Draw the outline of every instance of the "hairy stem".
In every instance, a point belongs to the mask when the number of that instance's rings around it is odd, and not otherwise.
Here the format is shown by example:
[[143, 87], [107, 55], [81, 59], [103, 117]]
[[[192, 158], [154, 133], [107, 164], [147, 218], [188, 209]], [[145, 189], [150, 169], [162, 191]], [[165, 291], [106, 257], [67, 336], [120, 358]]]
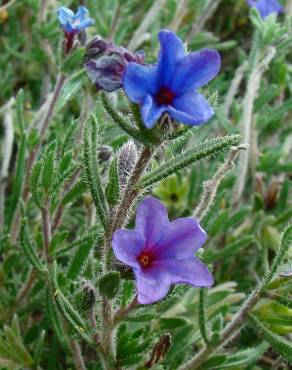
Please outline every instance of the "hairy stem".
[[114, 326], [120, 322], [123, 318], [127, 316], [136, 308], [138, 303], [137, 296], [136, 294], [130, 303], [129, 303], [127, 307], [118, 309], [115, 313], [113, 319], [113, 326]]
[[80, 346], [77, 340], [73, 340], [71, 343], [72, 350], [73, 354], [74, 364], [75, 364], [76, 370], [86, 370], [86, 368], [82, 354]]
[[254, 102], [257, 96], [258, 90], [260, 86], [261, 77], [271, 61], [274, 57], [276, 52], [275, 48], [271, 47], [268, 52], [265, 58], [259, 63], [254, 63], [255, 65], [250, 74], [247, 86], [247, 90], [244, 98], [243, 105], [243, 112], [241, 120], [240, 125], [243, 131], [243, 143], [247, 145], [247, 150], [241, 158], [239, 163], [237, 180], [234, 189], [233, 200], [233, 204], [237, 204], [241, 197], [245, 186], [246, 179], [250, 157], [251, 149], [251, 141], [252, 129], [251, 131], [252, 124], [253, 108]]
[[212, 179], [208, 180], [203, 183], [203, 192], [199, 203], [194, 212], [194, 217], [200, 220], [202, 220], [209, 210], [212, 205], [217, 193], [217, 190], [219, 185], [226, 174], [226, 173], [234, 167], [234, 163], [240, 151], [246, 149], [246, 145], [240, 145], [231, 149], [229, 156], [225, 162], [219, 168]]

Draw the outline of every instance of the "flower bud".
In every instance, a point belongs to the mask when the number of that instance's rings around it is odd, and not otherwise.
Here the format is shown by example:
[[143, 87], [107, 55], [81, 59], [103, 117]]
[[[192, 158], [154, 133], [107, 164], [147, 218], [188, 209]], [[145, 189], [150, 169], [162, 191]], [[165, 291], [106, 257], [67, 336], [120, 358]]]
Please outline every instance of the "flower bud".
[[96, 291], [93, 285], [89, 282], [85, 280], [83, 280], [82, 285], [83, 300], [82, 304], [84, 309], [86, 310], [89, 309], [94, 306], [94, 305], [96, 301]]
[[98, 159], [103, 162], [106, 162], [110, 160], [112, 153], [112, 148], [110, 146], [104, 145], [102, 145], [97, 149], [98, 153]]
[[118, 153], [117, 158], [117, 164], [119, 180], [120, 186], [123, 187], [126, 185], [128, 179], [131, 174], [135, 164], [137, 160], [137, 149], [133, 141], [128, 141], [121, 147]]

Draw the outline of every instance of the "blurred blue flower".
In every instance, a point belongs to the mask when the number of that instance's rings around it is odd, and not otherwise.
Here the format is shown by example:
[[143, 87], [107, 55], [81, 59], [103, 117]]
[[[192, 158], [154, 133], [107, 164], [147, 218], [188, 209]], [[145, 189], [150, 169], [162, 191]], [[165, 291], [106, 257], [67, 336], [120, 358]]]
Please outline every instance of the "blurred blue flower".
[[79, 6], [76, 14], [71, 10], [65, 7], [60, 7], [57, 11], [59, 22], [65, 33], [70, 34], [75, 34], [94, 24], [94, 20], [90, 18], [88, 18], [88, 12], [87, 8], [83, 6]]
[[221, 62], [220, 57], [217, 51], [210, 49], [206, 49], [193, 53], [186, 53], [183, 43], [173, 32], [166, 30], [161, 30], [158, 37], [160, 44], [160, 48], [157, 65], [143, 65], [132, 62], [127, 65], [123, 77], [123, 87], [129, 99], [133, 102], [139, 104], [141, 108], [141, 112], [144, 123], [147, 128], [152, 128], [163, 113], [168, 113], [170, 117], [177, 121], [190, 125], [199, 125], [205, 123], [213, 116], [214, 112], [212, 108], [204, 96], [195, 90], [206, 84], [218, 74]]
[[283, 12], [283, 8], [280, 3], [276, 0], [247, 0], [248, 5], [251, 7], [255, 7], [259, 12], [262, 18], [265, 18], [271, 14], [274, 13], [278, 14]]

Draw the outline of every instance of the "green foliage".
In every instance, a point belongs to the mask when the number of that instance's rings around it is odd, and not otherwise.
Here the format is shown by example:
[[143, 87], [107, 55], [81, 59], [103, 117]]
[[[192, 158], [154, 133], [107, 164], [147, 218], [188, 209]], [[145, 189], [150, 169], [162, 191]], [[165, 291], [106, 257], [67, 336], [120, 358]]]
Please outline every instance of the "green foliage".
[[[70, 2], [25, 1], [3, 1], [0, 6], [1, 47], [0, 60], [0, 138], [1, 142], [0, 165], [0, 368], [4, 370], [33, 369], [63, 370], [84, 367], [89, 370], [130, 369], [144, 370], [247, 369], [285, 368], [285, 362], [292, 363], [290, 336], [292, 332], [291, 225], [292, 214], [291, 179], [291, 111], [292, 105], [291, 68], [291, 14], [272, 15], [263, 20], [256, 9], [249, 9], [245, 1], [175, 0], [122, 0]], [[159, 46], [157, 35], [161, 28], [175, 29], [190, 51], [213, 47], [220, 52], [222, 63], [220, 74], [200, 91], [213, 106], [215, 114], [208, 124], [194, 127], [180, 124], [163, 115], [153, 129], [147, 129], [142, 121], [140, 105], [129, 102], [122, 88], [110, 94], [97, 90], [89, 80], [83, 64], [89, 56], [88, 42], [97, 35], [125, 47], [132, 44], [134, 34], [145, 26], [132, 52], [145, 49], [145, 64], [155, 64]], [[239, 123], [247, 109], [252, 109], [251, 144], [248, 150], [249, 164], [243, 193], [237, 203], [233, 201], [242, 151], [215, 191], [213, 201], [208, 204], [208, 213], [199, 221], [209, 237], [195, 256], [206, 264], [214, 276], [214, 286], [207, 288], [173, 284], [163, 300], [150, 305], [141, 305], [137, 301], [135, 276], [130, 268], [116, 259], [112, 250], [111, 240], [116, 224], [133, 230], [138, 201], [150, 192], [167, 207], [170, 221], [183, 217], [193, 217], [206, 184], [210, 183], [233, 147], [243, 142], [246, 126]], [[64, 52], [64, 35], [56, 18], [56, 7], [63, 5], [75, 9], [80, 5], [87, 6], [95, 24], [76, 36], [71, 53]], [[268, 67], [264, 65], [258, 91], [251, 106], [244, 101], [248, 79], [257, 63], [263, 60], [272, 47], [276, 50], [275, 56]], [[133, 194], [126, 193], [135, 163], [145, 147], [152, 155], [132, 189]], [[122, 204], [124, 219], [114, 220]], [[2, 167], [7, 159], [9, 163], [5, 172]], [[159, 6], [149, 17], [149, 10]], [[236, 329], [228, 331], [235, 321]], [[129, 194], [133, 198], [122, 203]], [[219, 6], [212, 14], [213, 4]], [[108, 150], [101, 156], [102, 148]]]

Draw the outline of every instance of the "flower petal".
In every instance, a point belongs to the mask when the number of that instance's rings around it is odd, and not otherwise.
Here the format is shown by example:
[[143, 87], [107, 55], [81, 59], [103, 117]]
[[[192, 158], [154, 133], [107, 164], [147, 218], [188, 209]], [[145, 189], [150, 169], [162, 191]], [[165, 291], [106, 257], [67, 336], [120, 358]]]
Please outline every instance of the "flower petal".
[[165, 297], [168, 292], [170, 287], [170, 283], [167, 277], [163, 272], [154, 270], [155, 271], [149, 271], [145, 272], [140, 269], [135, 269], [133, 269], [136, 279], [136, 286], [138, 295], [137, 299], [140, 304], [151, 304]]
[[74, 19], [80, 19], [78, 20], [82, 21], [84, 20], [86, 15], [88, 15], [88, 13], [89, 13], [87, 8], [83, 6], [78, 6], [78, 8], [77, 13], [74, 15]]
[[153, 128], [153, 127], [157, 121], [161, 116], [163, 112], [165, 112], [167, 107], [163, 105], [161, 106], [157, 105], [156, 103], [150, 95], [147, 95], [144, 100], [141, 107], [141, 112], [143, 120], [144, 123], [147, 128]]
[[58, 17], [59, 20], [62, 25], [65, 25], [68, 21], [68, 20], [73, 18], [74, 16], [74, 15], [73, 11], [68, 8], [64, 7], [59, 7], [57, 11]]
[[185, 49], [183, 43], [179, 37], [175, 33], [168, 30], [161, 30], [158, 35], [158, 37], [160, 44], [160, 48], [158, 56], [158, 66], [159, 84], [164, 87], [169, 85], [173, 77], [173, 74], [177, 63], [186, 55]]
[[177, 260], [172, 258], [157, 260], [153, 269], [160, 270], [162, 273], [163, 269], [165, 273], [170, 278], [171, 283], [180, 284], [189, 284], [196, 287], [212, 286], [214, 284], [214, 280], [212, 275], [209, 271], [206, 265], [194, 256], [194, 257], [181, 260]]
[[140, 203], [138, 207], [135, 226], [137, 231], [144, 235], [146, 239], [146, 246], [148, 247], [154, 245], [160, 238], [162, 234], [163, 229], [169, 222], [166, 208], [164, 206], [160, 201], [153, 197], [145, 197]]
[[123, 78], [123, 86], [126, 93], [128, 97], [132, 102], [136, 103], [141, 104], [145, 98], [147, 94], [155, 95], [157, 91], [157, 66], [148, 66], [142, 65], [132, 62], [131, 62], [126, 66]]
[[120, 229], [115, 232], [113, 236], [112, 243], [113, 250], [115, 255], [118, 260], [130, 266], [135, 267], [140, 267], [139, 263], [137, 262], [137, 258], [140, 254], [143, 249], [145, 244], [145, 240], [144, 236], [140, 233], [134, 230], [130, 230]]
[[207, 233], [200, 227], [198, 220], [191, 218], [179, 218], [167, 224], [163, 230], [163, 234], [161, 238], [158, 242], [153, 249], [158, 258], [168, 258], [183, 259], [194, 256], [195, 252], [203, 245], [207, 238]]
[[190, 91], [185, 93], [181, 96], [174, 99], [172, 103], [172, 106], [168, 106], [167, 111], [174, 120], [190, 125], [199, 125], [207, 122], [214, 114], [213, 110], [204, 96], [197, 92], [193, 91]]
[[196, 89], [202, 87], [215, 77], [218, 73], [220, 69], [221, 61], [219, 53], [215, 50], [210, 49], [206, 49], [195, 53], [191, 53], [185, 56], [176, 66], [170, 88], [177, 94], [182, 94], [187, 91], [191, 89]]

